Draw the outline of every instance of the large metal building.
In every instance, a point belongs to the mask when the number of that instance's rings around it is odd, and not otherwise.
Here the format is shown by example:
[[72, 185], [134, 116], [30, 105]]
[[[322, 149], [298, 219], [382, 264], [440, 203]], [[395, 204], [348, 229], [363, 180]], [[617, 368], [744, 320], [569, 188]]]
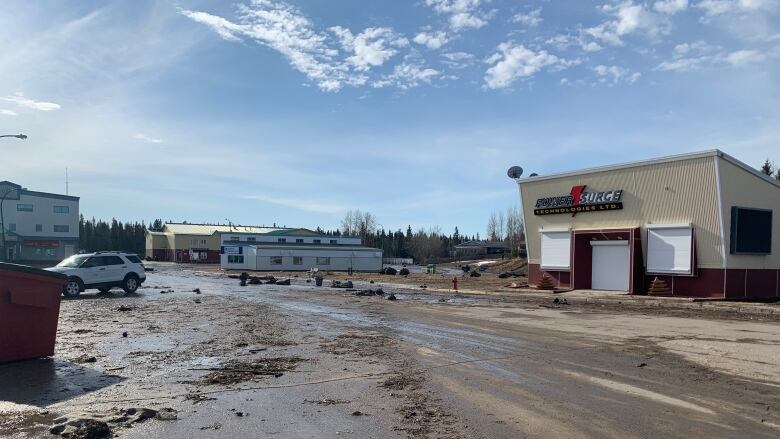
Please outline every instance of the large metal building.
[[780, 218], [773, 210], [780, 210], [780, 183], [721, 151], [714, 150], [550, 175], [518, 179], [529, 253], [529, 283], [536, 285], [545, 273], [561, 288], [608, 290], [645, 293], [655, 278], [664, 281], [673, 296], [719, 297], [724, 298], [780, 297]]
[[220, 232], [221, 248], [221, 266], [225, 269], [232, 269], [266, 271], [306, 271], [313, 269], [339, 271], [379, 272], [382, 268], [382, 250], [363, 246], [359, 237], [325, 235], [306, 229], [291, 229], [260, 233]]

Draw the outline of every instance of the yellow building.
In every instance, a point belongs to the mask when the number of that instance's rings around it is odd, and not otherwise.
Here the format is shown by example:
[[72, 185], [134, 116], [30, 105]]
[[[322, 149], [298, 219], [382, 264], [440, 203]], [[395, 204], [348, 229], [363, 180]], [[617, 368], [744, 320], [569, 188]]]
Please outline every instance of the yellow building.
[[529, 258], [529, 283], [536, 284], [545, 273], [559, 286], [564, 288], [610, 290], [645, 293], [655, 277], [666, 282], [672, 295], [712, 297], [780, 297], [780, 215], [773, 215], [774, 210], [780, 210], [780, 183], [721, 151], [709, 151], [550, 175], [518, 179], [522, 203]]

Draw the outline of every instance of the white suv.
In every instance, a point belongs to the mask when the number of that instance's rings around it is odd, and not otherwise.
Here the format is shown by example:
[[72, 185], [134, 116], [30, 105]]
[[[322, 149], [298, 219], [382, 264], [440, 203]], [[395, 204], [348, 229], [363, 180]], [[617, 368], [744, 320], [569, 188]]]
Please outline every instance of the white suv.
[[54, 267], [47, 268], [47, 270], [64, 274], [68, 276], [68, 281], [63, 290], [64, 295], [70, 297], [76, 296], [86, 289], [95, 288], [104, 293], [109, 291], [113, 287], [120, 287], [127, 293], [134, 293], [146, 279], [145, 270], [141, 260], [137, 255], [118, 252], [99, 252], [95, 253], [74, 255], [64, 260]]

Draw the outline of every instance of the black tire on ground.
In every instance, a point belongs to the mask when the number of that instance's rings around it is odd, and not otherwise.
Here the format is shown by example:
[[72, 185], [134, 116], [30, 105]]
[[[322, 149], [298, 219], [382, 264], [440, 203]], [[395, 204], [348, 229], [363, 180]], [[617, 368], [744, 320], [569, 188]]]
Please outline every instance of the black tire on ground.
[[70, 278], [66, 284], [63, 288], [63, 295], [67, 297], [74, 297], [78, 296], [83, 289], [83, 284], [80, 279], [76, 278]]
[[129, 274], [124, 279], [121, 286], [125, 293], [129, 294], [133, 293], [137, 290], [140, 285], [138, 276], [134, 274]]

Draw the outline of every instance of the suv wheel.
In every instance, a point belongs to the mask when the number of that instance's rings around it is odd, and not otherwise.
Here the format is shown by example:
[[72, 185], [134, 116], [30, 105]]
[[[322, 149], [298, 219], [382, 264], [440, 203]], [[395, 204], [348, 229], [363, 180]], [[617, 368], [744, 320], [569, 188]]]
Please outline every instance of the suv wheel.
[[123, 290], [128, 294], [134, 293], [138, 289], [139, 285], [139, 278], [135, 275], [131, 274], [131, 275], [126, 276], [122, 284]]
[[66, 284], [63, 289], [63, 295], [67, 297], [74, 297], [78, 296], [83, 289], [82, 283], [79, 279], [75, 278], [70, 278]]

